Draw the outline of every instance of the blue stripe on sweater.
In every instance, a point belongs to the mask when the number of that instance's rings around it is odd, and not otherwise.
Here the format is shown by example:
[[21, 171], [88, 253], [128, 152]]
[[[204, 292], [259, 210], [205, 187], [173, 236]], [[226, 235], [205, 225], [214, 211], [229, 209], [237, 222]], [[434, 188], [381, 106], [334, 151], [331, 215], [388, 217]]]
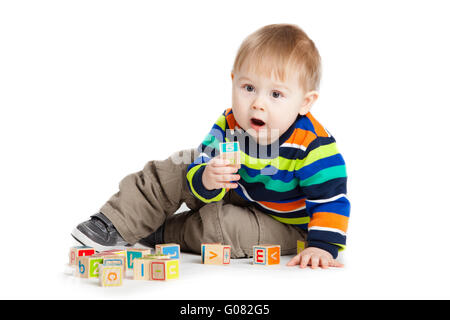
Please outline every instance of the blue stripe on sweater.
[[346, 197], [342, 197], [338, 199], [331, 202], [322, 203], [318, 203], [307, 201], [306, 200], [306, 205], [308, 209], [309, 212], [329, 212], [349, 217], [349, 212], [350, 204], [347, 198]]
[[312, 176], [323, 169], [335, 166], [341, 165], [345, 165], [344, 159], [343, 159], [342, 155], [338, 153], [338, 154], [318, 160], [300, 169], [297, 173], [299, 177], [303, 180], [304, 180]]

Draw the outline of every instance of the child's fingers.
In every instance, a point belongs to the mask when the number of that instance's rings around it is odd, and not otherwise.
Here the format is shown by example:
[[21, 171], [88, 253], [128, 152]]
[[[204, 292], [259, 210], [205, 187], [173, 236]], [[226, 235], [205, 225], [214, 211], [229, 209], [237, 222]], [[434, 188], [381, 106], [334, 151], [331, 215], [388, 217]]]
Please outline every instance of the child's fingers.
[[300, 255], [297, 255], [291, 259], [287, 264], [287, 266], [291, 266], [298, 265], [300, 262]]
[[224, 173], [230, 174], [238, 172], [238, 168], [235, 166], [225, 166], [223, 167], [215, 168], [216, 170], [221, 172]]
[[218, 158], [213, 158], [209, 163], [214, 167], [221, 167], [225, 166], [230, 165], [230, 161], [226, 159], [217, 157]]
[[216, 180], [213, 184], [214, 189], [220, 189], [224, 188], [229, 189], [234, 189], [238, 187], [238, 185], [229, 181], [218, 181]]
[[238, 168], [234, 166], [223, 166], [219, 167], [214, 167], [213, 170], [216, 174], [234, 174], [238, 172]]
[[316, 255], [313, 255], [311, 258], [311, 268], [314, 269], [318, 268], [320, 260], [320, 257]]
[[236, 173], [239, 168], [231, 163], [230, 160], [223, 158], [213, 158], [209, 163], [214, 171], [221, 171], [224, 173]]
[[329, 267], [330, 261], [329, 259], [325, 257], [321, 257], [320, 260], [320, 264], [323, 269], [327, 269]]
[[238, 170], [238, 168], [234, 166], [230, 166], [228, 165], [224, 166], [215, 164], [211, 164], [210, 171], [214, 174], [232, 174], [237, 172]]
[[219, 174], [215, 176], [218, 181], [225, 182], [236, 181], [240, 179], [240, 177], [239, 175], [225, 174]]
[[308, 254], [306, 255], [301, 256], [300, 264], [300, 268], [305, 268], [307, 267], [311, 257], [312, 256]]
[[237, 184], [231, 183], [222, 183], [220, 187], [221, 188], [235, 189], [239, 186]]
[[215, 168], [211, 171], [211, 174], [213, 174], [217, 180], [226, 181], [237, 179], [241, 178], [240, 177], [238, 173], [236, 171], [232, 170], [223, 170]]
[[328, 257], [318, 255], [304, 254], [305, 255], [298, 254], [290, 260], [286, 265], [289, 266], [299, 265], [300, 268], [305, 268], [310, 265], [314, 269], [320, 267], [324, 269], [331, 267], [343, 267], [343, 264], [335, 260]]
[[339, 268], [344, 267], [344, 264], [341, 263], [333, 259], [330, 263], [330, 266], [333, 267], [337, 267]]

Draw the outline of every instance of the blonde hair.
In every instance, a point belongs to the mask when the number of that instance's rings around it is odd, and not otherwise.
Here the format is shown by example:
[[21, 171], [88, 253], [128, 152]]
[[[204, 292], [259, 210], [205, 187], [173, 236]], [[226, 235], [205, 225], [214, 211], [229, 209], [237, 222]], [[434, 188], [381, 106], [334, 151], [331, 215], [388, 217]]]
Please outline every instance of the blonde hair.
[[305, 32], [296, 25], [290, 24], [271, 24], [263, 27], [250, 34], [242, 43], [237, 53], [233, 66], [233, 73], [240, 71], [245, 61], [247, 61], [249, 71], [266, 76], [270, 78], [273, 73], [279, 80], [284, 81], [288, 72], [297, 75], [300, 84], [306, 92], [313, 90], [318, 90], [321, 76], [321, 59], [318, 51], [313, 41], [307, 36]]

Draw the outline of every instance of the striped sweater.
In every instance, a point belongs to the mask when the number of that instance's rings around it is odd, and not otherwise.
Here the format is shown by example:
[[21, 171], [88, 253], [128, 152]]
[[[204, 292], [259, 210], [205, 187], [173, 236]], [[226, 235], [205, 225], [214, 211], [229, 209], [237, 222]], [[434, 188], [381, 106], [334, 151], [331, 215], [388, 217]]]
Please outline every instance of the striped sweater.
[[346, 235], [350, 210], [350, 203], [346, 194], [347, 175], [344, 159], [338, 151], [335, 140], [323, 126], [309, 113], [303, 116], [299, 116], [286, 132], [275, 142], [267, 146], [259, 145], [241, 129], [235, 120], [231, 108], [225, 110], [217, 120], [210, 132], [198, 148], [200, 154], [188, 168], [187, 175], [188, 186], [192, 194], [205, 203], [221, 200], [229, 189], [207, 190], [202, 183], [202, 175], [208, 161], [219, 154], [219, 142], [239, 141], [240, 146], [241, 166], [238, 172], [241, 178], [235, 191], [242, 198], [253, 203], [259, 210], [268, 214], [275, 219], [283, 223], [290, 224], [308, 231], [307, 246], [320, 248], [328, 251], [336, 258], [339, 250], [345, 249]]

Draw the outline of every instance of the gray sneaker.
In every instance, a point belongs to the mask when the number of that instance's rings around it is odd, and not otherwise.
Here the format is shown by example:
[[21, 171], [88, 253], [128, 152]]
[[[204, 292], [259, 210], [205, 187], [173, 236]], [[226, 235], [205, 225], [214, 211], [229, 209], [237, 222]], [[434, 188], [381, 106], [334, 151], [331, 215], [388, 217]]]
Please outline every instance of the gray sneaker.
[[71, 235], [79, 242], [83, 245], [92, 247], [97, 251], [103, 251], [117, 249], [123, 249], [124, 247], [131, 246], [120, 235], [112, 223], [103, 213], [99, 212], [91, 216], [91, 219], [81, 223], [72, 231]]

